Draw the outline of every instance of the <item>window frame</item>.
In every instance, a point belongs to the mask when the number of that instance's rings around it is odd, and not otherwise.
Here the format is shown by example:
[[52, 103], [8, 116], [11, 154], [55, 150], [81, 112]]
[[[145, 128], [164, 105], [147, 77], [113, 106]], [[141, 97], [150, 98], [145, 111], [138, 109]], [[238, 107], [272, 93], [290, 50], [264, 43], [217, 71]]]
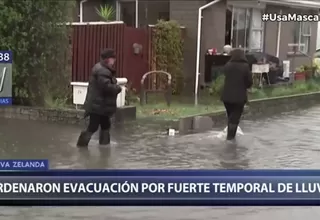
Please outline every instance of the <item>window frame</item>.
[[[132, 4], [134, 9], [132, 14], [134, 21], [133, 20], [129, 23], [133, 23], [130, 26], [138, 27], [151, 26], [156, 24], [158, 22], [150, 22], [148, 15], [150, 7], [156, 7], [152, 4], [156, 3], [160, 3], [165, 4], [168, 6], [168, 10], [162, 11], [161, 10], [157, 11], [156, 11], [158, 19], [160, 19], [162, 15], [163, 16], [168, 17], [164, 20], [170, 20], [170, 0], [164, 0], [144, 1], [138, 2], [138, 11], [136, 9], [136, 1], [134, 0], [115, 0], [116, 2], [116, 14], [117, 20], [123, 20], [123, 4]], [[138, 12], [138, 24], [136, 24], [136, 13]]]
[[[264, 50], [264, 38], [265, 26], [264, 22], [262, 22], [262, 26], [259, 28], [253, 28], [252, 26], [253, 16], [253, 12], [254, 10], [258, 10], [261, 14], [262, 15], [264, 11], [264, 9], [263, 8], [255, 7], [250, 7], [238, 5], [230, 5], [232, 8], [232, 15], [231, 34], [231, 39], [232, 47], [234, 47], [240, 43], [236, 42], [235, 45], [233, 44], [234, 36], [234, 22], [235, 10], [237, 9], [241, 9], [245, 10], [245, 13], [246, 17], [244, 23], [245, 21], [245, 31], [248, 27], [249, 29], [249, 37], [246, 30], [245, 33], [244, 39], [244, 43], [246, 45], [242, 45], [242, 48], [247, 51], [252, 52], [263, 52]], [[260, 48], [251, 49], [250, 45], [250, 37], [251, 33], [256, 31], [261, 33]], [[249, 13], [250, 19], [249, 17], [249, 22], [247, 22], [247, 17]], [[238, 37], [236, 37], [236, 41], [237, 41]], [[239, 17], [238, 19], [235, 20], [239, 20]]]
[[[263, 47], [264, 43], [264, 39], [265, 23], [263, 22], [261, 22], [261, 27], [259, 28], [253, 28], [252, 22], [250, 26], [250, 32], [249, 32], [250, 34], [254, 32], [260, 32], [261, 34], [260, 48], [258, 48], [252, 49], [250, 46], [249, 51], [252, 52], [263, 52], [264, 48]], [[251, 22], [254, 20], [253, 15], [253, 11], [255, 10], [259, 10], [261, 17], [263, 13], [263, 10], [261, 9], [255, 8], [251, 8]], [[250, 39], [249, 37], [249, 41], [250, 43]]]
[[[299, 33], [298, 44], [299, 52], [301, 52], [305, 54], [308, 54], [310, 51], [310, 44], [312, 31], [312, 27], [310, 22], [299, 22]], [[304, 25], [307, 24], [309, 25], [308, 32], [310, 33], [304, 33]], [[308, 44], [306, 45], [307, 44], [303, 41], [303, 37], [304, 38], [308, 39]], [[300, 48], [302, 47], [303, 49]]]

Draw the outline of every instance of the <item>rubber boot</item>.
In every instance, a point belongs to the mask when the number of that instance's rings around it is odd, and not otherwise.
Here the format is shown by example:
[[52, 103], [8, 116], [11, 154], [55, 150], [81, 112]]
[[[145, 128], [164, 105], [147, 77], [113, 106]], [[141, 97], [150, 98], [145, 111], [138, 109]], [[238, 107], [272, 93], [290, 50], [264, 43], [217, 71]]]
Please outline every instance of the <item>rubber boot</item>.
[[235, 138], [237, 131], [238, 125], [234, 124], [228, 124], [227, 136], [227, 140], [231, 140], [235, 139]]
[[91, 139], [92, 135], [92, 133], [85, 131], [81, 132], [81, 133], [78, 139], [77, 144], [78, 147], [87, 147]]
[[110, 144], [110, 135], [109, 130], [100, 130], [99, 140], [99, 144], [102, 145], [106, 145]]

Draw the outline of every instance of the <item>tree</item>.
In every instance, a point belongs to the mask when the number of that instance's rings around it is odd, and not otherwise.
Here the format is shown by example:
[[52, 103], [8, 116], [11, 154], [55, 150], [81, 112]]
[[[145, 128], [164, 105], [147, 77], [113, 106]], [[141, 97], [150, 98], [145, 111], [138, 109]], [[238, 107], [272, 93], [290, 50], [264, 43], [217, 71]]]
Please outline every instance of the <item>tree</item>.
[[69, 83], [67, 69], [67, 58], [70, 57], [69, 53], [69, 28], [66, 22], [70, 22], [72, 19], [75, 2], [71, 0], [65, 1], [52, 1], [26, 0], [22, 1], [0, 0], [0, 50], [13, 50], [13, 92], [14, 100], [28, 100], [29, 104], [34, 105], [45, 105], [45, 100], [48, 95], [55, 99], [65, 93], [65, 89]]

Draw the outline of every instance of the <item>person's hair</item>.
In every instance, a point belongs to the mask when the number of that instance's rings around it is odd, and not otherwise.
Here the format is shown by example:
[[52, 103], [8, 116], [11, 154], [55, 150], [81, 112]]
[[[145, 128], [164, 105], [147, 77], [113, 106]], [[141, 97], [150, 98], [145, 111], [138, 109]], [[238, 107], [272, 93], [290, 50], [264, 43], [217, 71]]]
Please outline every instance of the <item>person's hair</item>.
[[243, 49], [237, 48], [232, 50], [231, 49], [230, 56], [231, 54], [230, 62], [248, 62], [248, 61], [245, 55], [245, 51]]
[[112, 49], [109, 48], [105, 49], [102, 51], [100, 56], [102, 60], [104, 60], [109, 58], [113, 58], [117, 57], [115, 55], [115, 51]]

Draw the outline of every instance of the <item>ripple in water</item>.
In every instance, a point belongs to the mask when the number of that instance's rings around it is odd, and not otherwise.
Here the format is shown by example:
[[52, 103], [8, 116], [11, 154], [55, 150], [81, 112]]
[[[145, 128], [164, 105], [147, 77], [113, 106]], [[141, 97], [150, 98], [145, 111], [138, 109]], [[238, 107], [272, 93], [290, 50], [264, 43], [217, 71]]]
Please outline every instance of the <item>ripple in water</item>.
[[[320, 106], [303, 111], [293, 112], [262, 120], [245, 120], [240, 125], [245, 135], [238, 137], [236, 143], [229, 144], [215, 136], [222, 130], [216, 129], [211, 132], [181, 136], [169, 137], [164, 135], [160, 125], [151, 127], [146, 124], [140, 123], [136, 125], [132, 123], [121, 128], [115, 128], [112, 132], [112, 147], [99, 147], [97, 135], [94, 136], [89, 149], [79, 149], [74, 146], [80, 131], [79, 127], [57, 125], [31, 121], [4, 120], [0, 129], [2, 141], [1, 154], [3, 159], [16, 158], [48, 158], [54, 168], [69, 169], [92, 169], [99, 168], [108, 169], [115, 168], [136, 169], [143, 168], [198, 169], [202, 168], [211, 169], [293, 169], [305, 169], [318, 168], [320, 164], [320, 141], [318, 121], [320, 116]], [[179, 220], [211, 219], [222, 220], [236, 220], [305, 219], [318, 219], [320, 215], [320, 209], [316, 207], [232, 207], [190, 207], [186, 208], [170, 207], [110, 207], [106, 208], [92, 207], [35, 207], [25, 208], [3, 207], [0, 212], [1, 220], [23, 219], [44, 220], [71, 220], [93, 219], [98, 220], [132, 220], [136, 219], [157, 220]]]

